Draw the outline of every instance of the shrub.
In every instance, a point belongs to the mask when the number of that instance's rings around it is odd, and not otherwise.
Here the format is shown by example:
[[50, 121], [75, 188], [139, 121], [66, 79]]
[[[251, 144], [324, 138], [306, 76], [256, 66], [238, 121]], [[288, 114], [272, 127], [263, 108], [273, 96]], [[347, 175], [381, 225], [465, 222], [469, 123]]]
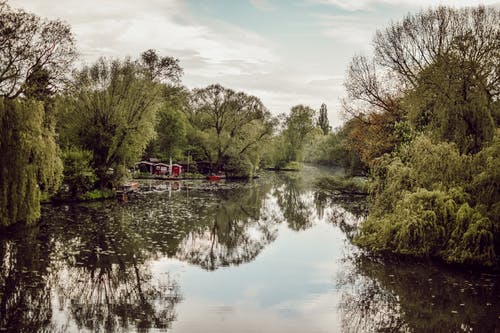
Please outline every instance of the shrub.
[[115, 197], [116, 194], [113, 190], [109, 189], [104, 189], [102, 190], [96, 189], [93, 190], [85, 193], [79, 196], [79, 199], [83, 201], [89, 201], [102, 200]]
[[224, 167], [225, 172], [228, 177], [243, 178], [252, 178], [254, 171], [254, 167], [250, 160], [246, 157], [237, 156], [230, 159], [228, 163]]
[[89, 191], [93, 188], [97, 178], [93, 168], [91, 167], [92, 159], [92, 152], [76, 148], [71, 148], [63, 151], [63, 160], [64, 168], [63, 172], [64, 178], [64, 184], [68, 186], [71, 196], [75, 198], [88, 191]]
[[320, 189], [328, 193], [333, 194], [368, 194], [368, 182], [365, 180], [357, 178], [351, 178], [336, 176], [330, 176], [328, 177], [322, 177], [316, 182], [316, 186]]
[[454, 144], [444, 143], [433, 144], [428, 137], [420, 136], [395, 156], [391, 157], [387, 155], [377, 160], [372, 169], [371, 204], [370, 216], [361, 227], [355, 240], [357, 244], [375, 251], [386, 251], [419, 257], [438, 257], [450, 263], [496, 266], [498, 262], [497, 254], [500, 250], [500, 235], [498, 223], [498, 184], [499, 174], [498, 161], [500, 146], [498, 141], [475, 156], [460, 154]]

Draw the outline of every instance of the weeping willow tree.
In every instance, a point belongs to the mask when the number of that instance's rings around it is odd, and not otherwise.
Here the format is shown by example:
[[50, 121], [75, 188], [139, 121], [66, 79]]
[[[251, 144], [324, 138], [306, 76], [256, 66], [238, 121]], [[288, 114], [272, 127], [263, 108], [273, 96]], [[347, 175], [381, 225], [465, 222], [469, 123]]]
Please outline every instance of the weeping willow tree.
[[372, 203], [370, 215], [361, 227], [361, 231], [355, 241], [360, 245], [375, 251], [390, 252], [419, 257], [436, 257], [451, 263], [467, 264], [494, 267], [499, 265], [500, 242], [499, 203], [500, 192], [495, 182], [499, 179], [500, 139], [498, 131], [493, 145], [473, 156], [461, 154], [456, 144], [444, 143], [433, 143], [427, 136], [419, 136], [397, 158], [379, 159], [376, 167], [372, 169], [374, 180], [372, 184]]
[[20, 221], [32, 223], [40, 216], [40, 200], [44, 194], [50, 194], [55, 192], [59, 186], [62, 172], [62, 165], [59, 149], [54, 139], [55, 133], [46, 114], [43, 103], [31, 100], [21, 99], [12, 100], [1, 98], [0, 103], [0, 153], [2, 160], [0, 171], [0, 226], [7, 226]]
[[[447, 262], [495, 267], [500, 267], [500, 236], [498, 175], [499, 143], [499, 89], [500, 12], [497, 8], [480, 6], [475, 8], [456, 9], [440, 7], [411, 15], [377, 33], [374, 39], [374, 59], [356, 57], [350, 67], [346, 87], [349, 93], [344, 108], [367, 129], [355, 132], [353, 139], [362, 138], [360, 153], [371, 143], [390, 143], [383, 149], [368, 149], [367, 159], [373, 179], [371, 193], [372, 203], [369, 216], [355, 242], [370, 249], [420, 257], [437, 257]], [[372, 120], [382, 119], [382, 141], [371, 135], [379, 126]]]
[[34, 14], [10, 7], [5, 1], [0, 1], [0, 183], [0, 227], [20, 222], [33, 223], [40, 215], [40, 200], [44, 195], [53, 193], [59, 186], [62, 169], [58, 146], [55, 141], [54, 120], [51, 114], [51, 97], [60, 85], [65, 74], [75, 57], [75, 49], [73, 37], [69, 26], [61, 21], [43, 19]]

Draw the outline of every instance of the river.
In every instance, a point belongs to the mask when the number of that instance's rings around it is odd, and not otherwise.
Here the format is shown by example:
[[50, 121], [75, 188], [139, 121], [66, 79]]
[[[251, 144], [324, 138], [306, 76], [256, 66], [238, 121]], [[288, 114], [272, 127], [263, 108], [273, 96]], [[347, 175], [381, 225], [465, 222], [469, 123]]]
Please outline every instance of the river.
[[35, 227], [13, 230], [0, 236], [0, 331], [19, 332], [347, 332], [500, 332], [500, 279], [498, 275], [454, 269], [431, 263], [371, 258], [351, 244], [350, 240], [366, 213], [364, 198], [328, 198], [314, 188], [314, 179], [328, 171], [306, 166], [301, 173], [265, 173], [261, 178], [248, 182], [219, 181], [141, 182], [141, 191], [124, 202], [111, 201], [70, 205], [44, 206], [41, 222]]

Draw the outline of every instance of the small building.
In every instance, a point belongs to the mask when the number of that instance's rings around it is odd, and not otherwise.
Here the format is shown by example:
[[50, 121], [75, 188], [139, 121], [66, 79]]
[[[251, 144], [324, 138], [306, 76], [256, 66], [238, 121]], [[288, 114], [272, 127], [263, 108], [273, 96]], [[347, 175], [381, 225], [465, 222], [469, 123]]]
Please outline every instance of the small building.
[[178, 164], [172, 164], [171, 176], [178, 177], [181, 175], [182, 171], [182, 166]]
[[165, 163], [159, 162], [141, 161], [135, 164], [135, 169], [142, 173], [149, 173], [153, 175], [169, 176], [178, 177], [182, 174], [183, 167], [179, 164], [172, 164], [171, 167], [172, 169], [170, 173], [170, 165]]
[[154, 163], [147, 161], [141, 161], [137, 163], [136, 163], [135, 167], [142, 173], [149, 173], [153, 174], [154, 170]]
[[165, 175], [169, 174], [169, 165], [164, 163], [155, 163], [153, 167], [153, 174], [158, 175]]

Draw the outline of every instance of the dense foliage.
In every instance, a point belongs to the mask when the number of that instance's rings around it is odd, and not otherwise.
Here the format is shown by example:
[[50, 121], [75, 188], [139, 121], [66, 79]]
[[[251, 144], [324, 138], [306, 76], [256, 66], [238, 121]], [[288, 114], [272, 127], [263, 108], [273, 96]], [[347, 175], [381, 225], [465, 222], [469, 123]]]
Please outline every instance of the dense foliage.
[[[293, 170], [300, 169], [301, 165], [305, 158], [305, 151], [308, 144], [314, 142], [318, 136], [323, 136], [323, 132], [319, 124], [317, 124], [316, 111], [309, 106], [301, 105], [297, 105], [292, 107], [288, 115], [280, 114], [280, 124], [281, 130], [279, 134], [273, 138], [272, 144], [265, 159], [265, 164], [272, 168], [277, 169]], [[327, 118], [326, 112], [322, 115]]]
[[74, 42], [69, 26], [59, 21], [44, 20], [33, 14], [20, 10], [14, 10], [6, 2], [0, 1], [0, 152], [1, 156], [0, 173], [0, 227], [8, 226], [18, 222], [32, 223], [40, 216], [40, 200], [45, 197], [54, 193], [59, 188], [62, 169], [59, 147], [56, 143], [55, 122], [53, 106], [51, 97], [63, 77], [64, 72], [71, 63], [75, 56]]
[[138, 160], [147, 144], [155, 135], [154, 126], [157, 114], [161, 101], [161, 89], [158, 83], [151, 80], [152, 70], [138, 61], [133, 61], [129, 59], [109, 61], [100, 58], [93, 66], [83, 68], [75, 75], [72, 93], [61, 99], [59, 104], [60, 114], [60, 129], [63, 139], [68, 144], [87, 150], [92, 151], [92, 164], [98, 178], [99, 186], [104, 187], [116, 186], [126, 174], [126, 169]]
[[[410, 146], [396, 158], [380, 160], [378, 165], [373, 170], [374, 179], [373, 188], [373, 203], [370, 216], [363, 226], [357, 242], [375, 250], [390, 250], [405, 254], [411, 254], [419, 256], [437, 256], [454, 263], [465, 263], [492, 266], [497, 263], [498, 243], [498, 216], [500, 205], [498, 201], [499, 191], [495, 182], [500, 174], [493, 164], [498, 167], [500, 147], [498, 138], [490, 148], [474, 156], [462, 155], [454, 144], [446, 143], [434, 144], [428, 137], [422, 136], [414, 140]], [[487, 200], [483, 192], [491, 196]]]
[[54, 129], [42, 102], [22, 99], [16, 100], [0, 98], [0, 152], [2, 163], [0, 167], [0, 227], [8, 226], [17, 222], [33, 223], [40, 215], [40, 201], [42, 197], [53, 193], [59, 188], [62, 169], [59, 148], [56, 143]]
[[353, 144], [351, 126], [352, 121], [348, 121], [345, 125], [331, 132], [326, 135], [316, 132], [306, 146], [305, 162], [308, 162], [336, 168], [341, 168], [348, 176], [362, 176], [367, 174], [367, 167], [356, 150]]
[[499, 130], [498, 115], [500, 111], [498, 84], [500, 57], [500, 13], [498, 9], [481, 7], [462, 9], [440, 7], [411, 15], [377, 33], [374, 41], [375, 55], [373, 59], [355, 57], [350, 66], [346, 83], [348, 94], [343, 106], [352, 119], [345, 126], [353, 148], [370, 168], [372, 179], [370, 216], [362, 227], [355, 242], [372, 250], [422, 257], [436, 257], [452, 263], [498, 267], [500, 256]]
[[[226, 164], [230, 163], [233, 168], [237, 165], [245, 166], [239, 171], [244, 175], [251, 175], [252, 171], [257, 168], [260, 158], [260, 145], [272, 134], [273, 126], [269, 112], [257, 97], [248, 95], [243, 92], [237, 92], [216, 84], [202, 89], [195, 89], [190, 100], [188, 118], [194, 129], [191, 139], [192, 144], [201, 148], [203, 156], [210, 164], [215, 172], [222, 170]], [[248, 168], [248, 163], [254, 166]]]

